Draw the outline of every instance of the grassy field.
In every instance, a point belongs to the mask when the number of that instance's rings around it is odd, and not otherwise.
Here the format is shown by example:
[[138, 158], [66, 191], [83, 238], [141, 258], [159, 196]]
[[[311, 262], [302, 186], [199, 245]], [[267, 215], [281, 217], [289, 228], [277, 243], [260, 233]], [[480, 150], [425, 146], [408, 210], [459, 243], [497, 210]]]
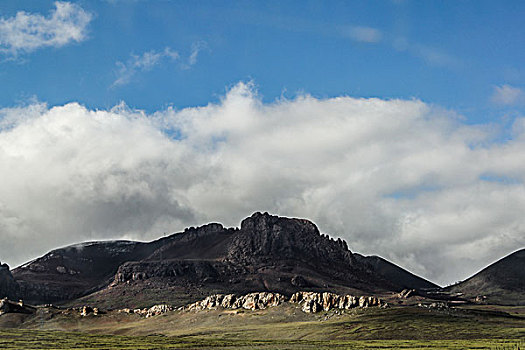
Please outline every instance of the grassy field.
[[74, 333], [58, 331], [20, 330], [0, 330], [0, 348], [5, 349], [138, 349], [212, 349], [216, 348], [231, 349], [255, 348], [260, 349], [351, 349], [523, 349], [525, 345], [523, 341], [515, 340], [481, 339], [461, 340], [433, 340], [429, 341], [415, 340], [364, 340], [342, 341], [329, 340], [323, 341], [301, 340], [229, 340], [209, 339], [196, 337], [136, 336], [100, 335], [91, 335], [84, 333]]
[[412, 307], [397, 307], [386, 309], [374, 308], [348, 311], [343, 313], [331, 312], [315, 314], [304, 314], [293, 305], [283, 305], [266, 310], [248, 311], [217, 310], [198, 312], [173, 312], [145, 319], [137, 315], [119, 314], [115, 312], [100, 316], [81, 317], [75, 313], [67, 315], [54, 311], [42, 310], [35, 316], [22, 316], [4, 315], [0, 319], [0, 349], [176, 349], [180, 348], [201, 349], [223, 348], [238, 349], [317, 349], [321, 348], [354, 349], [525, 349], [525, 319], [521, 312], [511, 315], [494, 308], [489, 310], [463, 309], [441, 311]]

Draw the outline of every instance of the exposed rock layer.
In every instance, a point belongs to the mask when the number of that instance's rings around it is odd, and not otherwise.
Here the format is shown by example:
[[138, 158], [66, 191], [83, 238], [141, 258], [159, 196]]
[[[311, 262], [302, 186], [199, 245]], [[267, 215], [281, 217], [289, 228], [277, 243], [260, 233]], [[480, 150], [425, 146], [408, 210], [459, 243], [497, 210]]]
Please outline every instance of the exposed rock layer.
[[[288, 302], [300, 305], [303, 312], [310, 313], [316, 313], [322, 311], [328, 311], [334, 309], [343, 309], [362, 308], [387, 305], [375, 296], [363, 296], [341, 295], [329, 292], [306, 292], [302, 291], [293, 294]], [[277, 306], [287, 301], [287, 297], [279, 293], [263, 292], [245, 294], [244, 295], [226, 294], [228, 295], [219, 294], [211, 295], [201, 301], [196, 302], [180, 308], [178, 310], [195, 311], [220, 308], [231, 309], [240, 309], [257, 310]]]

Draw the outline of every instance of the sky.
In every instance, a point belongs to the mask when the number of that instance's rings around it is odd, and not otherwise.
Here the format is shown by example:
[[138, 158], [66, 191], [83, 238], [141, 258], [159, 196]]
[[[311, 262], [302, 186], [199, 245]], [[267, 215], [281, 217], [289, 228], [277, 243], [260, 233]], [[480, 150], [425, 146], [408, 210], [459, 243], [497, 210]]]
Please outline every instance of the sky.
[[0, 4], [0, 259], [14, 267], [57, 247], [88, 240], [115, 239], [149, 240], [211, 221], [234, 226], [257, 210], [313, 220], [322, 232], [346, 239], [352, 252], [379, 255], [442, 286], [462, 280], [505, 255], [525, 246], [525, 3], [521, 1], [191, 1], [142, 1], [138, 0], [58, 1], [3, 0]]

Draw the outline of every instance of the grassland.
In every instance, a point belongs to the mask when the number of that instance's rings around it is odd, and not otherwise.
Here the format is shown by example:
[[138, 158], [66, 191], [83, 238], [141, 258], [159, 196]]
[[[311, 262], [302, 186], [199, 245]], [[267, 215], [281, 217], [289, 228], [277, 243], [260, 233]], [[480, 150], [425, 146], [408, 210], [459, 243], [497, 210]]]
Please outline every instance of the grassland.
[[[0, 349], [176, 349], [180, 348], [271, 349], [409, 349], [525, 349], [525, 317], [520, 311], [512, 315], [493, 308], [489, 310], [474, 309], [432, 310], [413, 307], [396, 307], [385, 309], [352, 310], [341, 314], [332, 311], [313, 315], [303, 313], [293, 305], [282, 305], [278, 307], [257, 311], [245, 311], [217, 310], [198, 312], [173, 312], [145, 319], [137, 315], [120, 314], [115, 312], [100, 316], [81, 317], [75, 313], [69, 315], [48, 310], [41, 310], [34, 316], [9, 320], [5, 318], [0, 324]], [[17, 328], [4, 328], [9, 325]]]
[[523, 349], [525, 343], [520, 341], [487, 339], [465, 340], [434, 340], [430, 341], [398, 340], [369, 340], [337, 341], [331, 340], [323, 341], [301, 340], [224, 340], [193, 337], [138, 336], [92, 335], [84, 333], [75, 333], [56, 331], [17, 330], [0, 330], [0, 348], [8, 350], [13, 349], [122, 349], [130, 350], [163, 349], [214, 349], [218, 348], [227, 349], [320, 349], [324, 348], [329, 349]]

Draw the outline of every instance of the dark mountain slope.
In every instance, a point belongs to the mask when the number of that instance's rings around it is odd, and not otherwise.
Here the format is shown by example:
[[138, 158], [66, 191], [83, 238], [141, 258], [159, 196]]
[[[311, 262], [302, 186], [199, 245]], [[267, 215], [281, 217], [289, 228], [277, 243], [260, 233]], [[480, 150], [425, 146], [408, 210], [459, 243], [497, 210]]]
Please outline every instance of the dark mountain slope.
[[508, 305], [525, 305], [525, 249], [522, 249], [509, 255], [490, 265], [478, 273], [468, 279], [446, 289], [457, 294], [457, 292], [463, 293], [467, 298], [485, 297], [486, 302]]
[[20, 286], [22, 297], [28, 301], [36, 303], [43, 302], [48, 303], [75, 298], [106, 286], [111, 280], [119, 265], [126, 261], [133, 260], [139, 260], [150, 254], [154, 250], [155, 246], [144, 243], [128, 241], [109, 241], [107, 242], [91, 242], [74, 245], [54, 250], [43, 256], [13, 270], [13, 274]]
[[363, 256], [359, 254], [354, 254], [354, 257], [360, 262], [364, 264], [368, 264], [373, 271], [386, 277], [400, 286], [407, 289], [414, 289], [418, 290], [423, 289], [431, 289], [440, 288], [439, 286], [431, 282], [411, 273], [408, 271], [378, 256]]
[[210, 224], [184, 231], [150, 243], [124, 242], [98, 242], [56, 250], [15, 270], [13, 275], [20, 283], [24, 297], [30, 300], [53, 302], [71, 299], [97, 291], [87, 299], [97, 302], [105, 302], [107, 306], [128, 305], [132, 302], [147, 304], [158, 302], [180, 303], [198, 299], [212, 293], [240, 293], [269, 290], [289, 294], [301, 289], [350, 293], [372, 293], [390, 291], [399, 291], [404, 288], [435, 287], [431, 283], [383, 260], [378, 261], [353, 254], [343, 240], [335, 240], [321, 234], [313, 223], [307, 220], [273, 216], [266, 213], [256, 213], [242, 221], [240, 228], [225, 228], [220, 224]]

